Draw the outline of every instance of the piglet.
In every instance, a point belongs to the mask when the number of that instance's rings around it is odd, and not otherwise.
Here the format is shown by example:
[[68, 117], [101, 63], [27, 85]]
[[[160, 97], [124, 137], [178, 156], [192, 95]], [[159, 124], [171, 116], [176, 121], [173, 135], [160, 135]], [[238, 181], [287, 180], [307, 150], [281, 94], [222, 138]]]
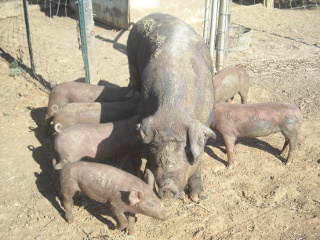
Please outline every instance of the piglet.
[[64, 106], [55, 113], [53, 121], [56, 131], [58, 131], [69, 126], [82, 123], [102, 123], [113, 122], [126, 119], [131, 117], [137, 113], [137, 109], [140, 98], [140, 94], [136, 91], [134, 97], [127, 100], [122, 101], [118, 102], [98, 102], [76, 103], [69, 103]]
[[111, 209], [118, 221], [117, 228], [121, 230], [126, 229], [130, 235], [134, 233], [135, 214], [139, 213], [161, 220], [166, 220], [169, 216], [169, 214], [164, 206], [153, 190], [154, 184], [154, 178], [150, 170], [146, 170], [146, 183], [137, 177], [131, 174], [114, 167], [105, 164], [84, 162], [80, 162], [70, 163], [64, 166], [61, 171], [60, 178], [61, 191], [63, 196], [63, 202], [65, 210], [66, 218], [69, 224], [73, 222], [72, 208], [73, 204], [73, 197], [76, 192], [80, 192], [92, 199], [100, 203], [106, 203], [110, 205]]
[[215, 105], [216, 113], [213, 121], [211, 124], [211, 129], [221, 134], [224, 139], [228, 158], [228, 168], [232, 168], [234, 163], [234, 149], [235, 143], [238, 137], [260, 137], [267, 136], [273, 133], [281, 132], [285, 138], [285, 142], [281, 151], [281, 155], [289, 144], [289, 150], [286, 165], [290, 164], [292, 160], [293, 154], [297, 146], [299, 129], [300, 129], [302, 122], [302, 111], [297, 107], [287, 103], [273, 102], [250, 104], [228, 104], [224, 102], [217, 102]]
[[213, 83], [215, 91], [215, 102], [222, 101], [227, 101], [231, 103], [236, 93], [240, 95], [242, 104], [247, 104], [247, 97], [250, 85], [249, 81], [250, 77], [244, 69], [239, 67], [229, 67], [220, 71], [215, 75], [213, 77]]
[[142, 143], [137, 130], [137, 126], [141, 121], [141, 115], [136, 115], [128, 119], [119, 121], [113, 123], [91, 124], [78, 124], [65, 128], [56, 135], [55, 142], [55, 150], [58, 158], [54, 160], [55, 164], [54, 169], [61, 169], [64, 164], [71, 162], [75, 162], [87, 157], [97, 161], [103, 162], [106, 158], [113, 157], [129, 153], [140, 147]]
[[111, 87], [107, 86], [93, 85], [85, 83], [73, 82], [66, 82], [54, 86], [49, 95], [48, 108], [47, 112], [45, 116], [44, 128], [43, 130], [45, 135], [48, 135], [49, 128], [51, 121], [52, 121], [56, 111], [66, 104], [74, 102], [115, 102], [122, 101], [129, 98], [133, 97], [134, 92], [131, 88], [127, 87]]

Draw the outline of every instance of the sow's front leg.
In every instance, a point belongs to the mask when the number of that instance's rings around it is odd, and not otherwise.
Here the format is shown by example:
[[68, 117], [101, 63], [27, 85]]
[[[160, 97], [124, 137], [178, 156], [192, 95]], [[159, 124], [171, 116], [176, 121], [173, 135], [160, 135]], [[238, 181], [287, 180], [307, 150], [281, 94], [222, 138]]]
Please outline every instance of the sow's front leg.
[[192, 201], [197, 202], [199, 201], [199, 196], [201, 199], [201, 195], [202, 197], [204, 191], [201, 179], [201, 174], [199, 166], [195, 173], [191, 176], [189, 178], [188, 183], [189, 191], [189, 195]]

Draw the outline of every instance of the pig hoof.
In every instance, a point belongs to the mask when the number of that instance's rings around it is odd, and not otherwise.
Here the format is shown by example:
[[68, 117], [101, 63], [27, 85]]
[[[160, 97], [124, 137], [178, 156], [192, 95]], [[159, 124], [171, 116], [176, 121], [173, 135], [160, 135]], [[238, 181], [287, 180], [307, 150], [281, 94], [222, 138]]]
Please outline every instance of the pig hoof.
[[82, 199], [81, 203], [81, 207], [82, 205], [85, 209], [88, 205], [88, 201], [86, 199]]
[[193, 202], [198, 202], [199, 200], [199, 195], [197, 194], [191, 194], [190, 197]]
[[121, 230], [122, 230], [122, 229], [121, 225], [117, 224], [116, 227], [116, 229]]
[[291, 164], [291, 162], [286, 162], [285, 164], [286, 166], [290, 166]]
[[116, 228], [119, 230], [125, 230], [126, 228], [126, 226], [122, 226], [119, 224], [117, 224]]
[[206, 193], [204, 192], [200, 193], [199, 196], [200, 200], [203, 200], [207, 198], [208, 197]]
[[134, 235], [135, 234], [135, 230], [133, 229], [129, 229], [128, 231], [128, 235]]
[[68, 224], [72, 224], [74, 221], [74, 219], [72, 218], [67, 218], [67, 220]]
[[228, 165], [227, 168], [228, 169], [230, 170], [234, 168], [234, 166], [232, 165]]

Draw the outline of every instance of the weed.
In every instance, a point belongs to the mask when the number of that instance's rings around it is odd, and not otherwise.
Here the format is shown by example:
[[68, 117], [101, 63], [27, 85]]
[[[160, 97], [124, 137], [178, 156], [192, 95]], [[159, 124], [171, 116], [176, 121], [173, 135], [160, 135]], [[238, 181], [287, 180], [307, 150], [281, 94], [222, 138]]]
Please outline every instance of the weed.
[[20, 75], [24, 73], [25, 71], [20, 65], [21, 63], [22, 62], [16, 59], [11, 63], [10, 68], [10, 76], [15, 77]]

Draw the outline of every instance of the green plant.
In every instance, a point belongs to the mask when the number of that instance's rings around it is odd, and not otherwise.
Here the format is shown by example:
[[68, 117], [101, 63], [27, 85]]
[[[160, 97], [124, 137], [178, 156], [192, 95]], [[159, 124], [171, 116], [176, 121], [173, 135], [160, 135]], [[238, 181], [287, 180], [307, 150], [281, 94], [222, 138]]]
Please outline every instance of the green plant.
[[20, 75], [26, 71], [20, 66], [21, 61], [20, 61], [16, 59], [12, 62], [11, 61], [10, 70], [10, 76], [11, 76], [15, 77]]

